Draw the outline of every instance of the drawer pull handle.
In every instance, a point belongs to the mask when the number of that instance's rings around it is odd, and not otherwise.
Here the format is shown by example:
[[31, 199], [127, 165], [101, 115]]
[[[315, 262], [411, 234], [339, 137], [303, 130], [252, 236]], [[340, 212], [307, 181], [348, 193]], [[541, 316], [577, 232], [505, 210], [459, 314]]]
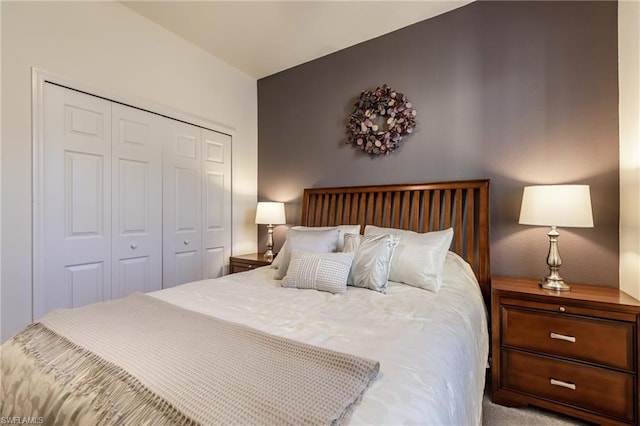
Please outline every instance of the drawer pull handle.
[[550, 379], [550, 384], [556, 386], [558, 386], [573, 390], [576, 390], [576, 385], [572, 383], [562, 381], [551, 378]]
[[574, 336], [570, 336], [559, 334], [552, 332], [550, 334], [550, 338], [554, 339], [561, 340], [569, 342], [574, 343], [576, 342], [576, 338]]

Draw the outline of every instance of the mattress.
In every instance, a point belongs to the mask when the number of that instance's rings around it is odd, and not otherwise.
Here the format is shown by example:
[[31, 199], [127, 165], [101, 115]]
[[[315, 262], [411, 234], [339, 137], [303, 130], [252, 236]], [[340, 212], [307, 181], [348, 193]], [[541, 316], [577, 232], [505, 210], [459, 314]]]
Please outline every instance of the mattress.
[[448, 252], [443, 272], [443, 287], [436, 293], [390, 281], [387, 295], [366, 289], [349, 287], [346, 293], [338, 295], [312, 290], [281, 288], [281, 281], [274, 280], [275, 269], [265, 267], [212, 280], [199, 281], [152, 293], [150, 295], [188, 309], [250, 326], [272, 334], [379, 361], [380, 373], [352, 415], [351, 424], [368, 424], [477, 425], [481, 423], [482, 399], [488, 355], [488, 336], [486, 311], [478, 285], [470, 266], [454, 253]]

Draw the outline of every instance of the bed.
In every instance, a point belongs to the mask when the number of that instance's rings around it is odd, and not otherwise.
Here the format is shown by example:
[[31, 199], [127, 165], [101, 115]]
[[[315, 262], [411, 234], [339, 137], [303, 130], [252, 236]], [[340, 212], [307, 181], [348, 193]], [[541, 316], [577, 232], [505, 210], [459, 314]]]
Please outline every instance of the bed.
[[[292, 230], [279, 256], [289, 255], [286, 276], [282, 259], [278, 268], [265, 267], [212, 280], [199, 281], [145, 295], [137, 294], [121, 300], [49, 314], [4, 344], [1, 349], [0, 415], [59, 424], [315, 424], [323, 423], [468, 425], [481, 423], [482, 401], [488, 352], [488, 335], [485, 302], [489, 294], [489, 182], [485, 180], [419, 184], [306, 189], [303, 195], [301, 225], [308, 229]], [[408, 242], [451, 232], [438, 274], [438, 289], [415, 285]], [[341, 276], [355, 285], [374, 281], [382, 287], [350, 286], [334, 291], [309, 290], [303, 277], [311, 264], [341, 265], [347, 257], [353, 262]], [[301, 250], [294, 237], [304, 238], [334, 236], [337, 227], [359, 231], [340, 234], [343, 252]], [[381, 263], [367, 263], [374, 243], [379, 256], [387, 256], [386, 273]], [[160, 312], [159, 316], [145, 318], [146, 312]], [[324, 363], [341, 367], [337, 374]], [[215, 364], [231, 357], [231, 364]], [[254, 369], [257, 356], [263, 364]], [[395, 277], [413, 284], [386, 279]]]

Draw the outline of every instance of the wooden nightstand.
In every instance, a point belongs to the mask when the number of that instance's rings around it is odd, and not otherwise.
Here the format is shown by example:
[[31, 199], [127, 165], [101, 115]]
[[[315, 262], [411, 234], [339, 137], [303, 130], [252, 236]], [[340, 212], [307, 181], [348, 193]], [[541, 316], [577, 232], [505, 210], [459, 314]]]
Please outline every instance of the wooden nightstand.
[[640, 322], [640, 302], [615, 288], [572, 284], [570, 292], [555, 292], [541, 289], [536, 280], [492, 276], [492, 398], [495, 403], [510, 406], [534, 405], [601, 424], [638, 424], [638, 359], [639, 355], [638, 336]]
[[231, 274], [239, 272], [247, 271], [262, 266], [268, 266], [272, 262], [264, 258], [264, 253], [253, 253], [251, 254], [234, 256], [230, 257], [230, 267], [229, 269]]

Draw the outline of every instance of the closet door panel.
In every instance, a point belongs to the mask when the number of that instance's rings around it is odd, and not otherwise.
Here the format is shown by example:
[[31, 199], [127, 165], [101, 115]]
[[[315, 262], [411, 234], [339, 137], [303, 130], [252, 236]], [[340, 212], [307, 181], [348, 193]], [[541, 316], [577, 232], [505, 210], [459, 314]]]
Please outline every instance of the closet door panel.
[[[105, 193], [105, 157], [100, 153], [74, 152], [67, 149], [64, 153], [64, 184], [65, 236], [71, 240], [79, 238], [101, 240], [105, 237], [104, 216], [106, 194]], [[69, 249], [83, 249], [82, 245], [74, 244]]]
[[200, 171], [194, 168], [182, 167], [175, 167], [173, 176], [175, 191], [175, 230], [181, 235], [198, 232], [200, 225], [199, 198], [200, 180]]
[[136, 291], [146, 292], [162, 289], [162, 151], [163, 119], [156, 115], [137, 109], [114, 103], [112, 108], [113, 168], [112, 192], [113, 248], [112, 298], [125, 296]]
[[111, 298], [111, 171], [111, 103], [102, 99], [47, 83], [44, 88], [43, 99], [44, 120], [43, 129], [41, 224], [42, 234], [41, 248], [42, 268], [41, 280], [34, 290], [34, 318], [39, 318], [51, 309], [76, 307]]
[[79, 265], [67, 266], [67, 284], [70, 290], [69, 306], [78, 307], [104, 300], [102, 289], [107, 286], [104, 280], [105, 274], [103, 261], [95, 263], [87, 263]]
[[225, 260], [229, 258], [225, 253], [226, 253], [225, 247], [217, 247], [213, 248], [205, 249], [205, 255], [203, 263], [204, 268], [203, 273], [203, 278], [215, 278], [224, 275], [225, 267]]
[[204, 190], [203, 219], [204, 224], [203, 235], [203, 247], [204, 253], [203, 264], [203, 278], [215, 278], [221, 276], [225, 273], [225, 260], [230, 257], [231, 236], [231, 136], [203, 128], [203, 172]]
[[163, 287], [167, 288], [202, 278], [202, 143], [201, 128], [173, 120], [167, 120], [166, 124], [163, 172]]
[[201, 257], [201, 252], [198, 250], [191, 250], [178, 252], [174, 256], [175, 268], [175, 279], [176, 285], [199, 280], [201, 279], [200, 273]]
[[152, 271], [152, 267], [155, 266], [151, 256], [143, 256], [139, 257], [131, 257], [123, 259], [119, 259], [116, 263], [118, 280], [112, 282], [113, 290], [114, 293], [122, 296], [130, 294], [134, 292], [147, 292], [155, 290], [161, 285], [161, 281], [155, 281], [151, 279]]

